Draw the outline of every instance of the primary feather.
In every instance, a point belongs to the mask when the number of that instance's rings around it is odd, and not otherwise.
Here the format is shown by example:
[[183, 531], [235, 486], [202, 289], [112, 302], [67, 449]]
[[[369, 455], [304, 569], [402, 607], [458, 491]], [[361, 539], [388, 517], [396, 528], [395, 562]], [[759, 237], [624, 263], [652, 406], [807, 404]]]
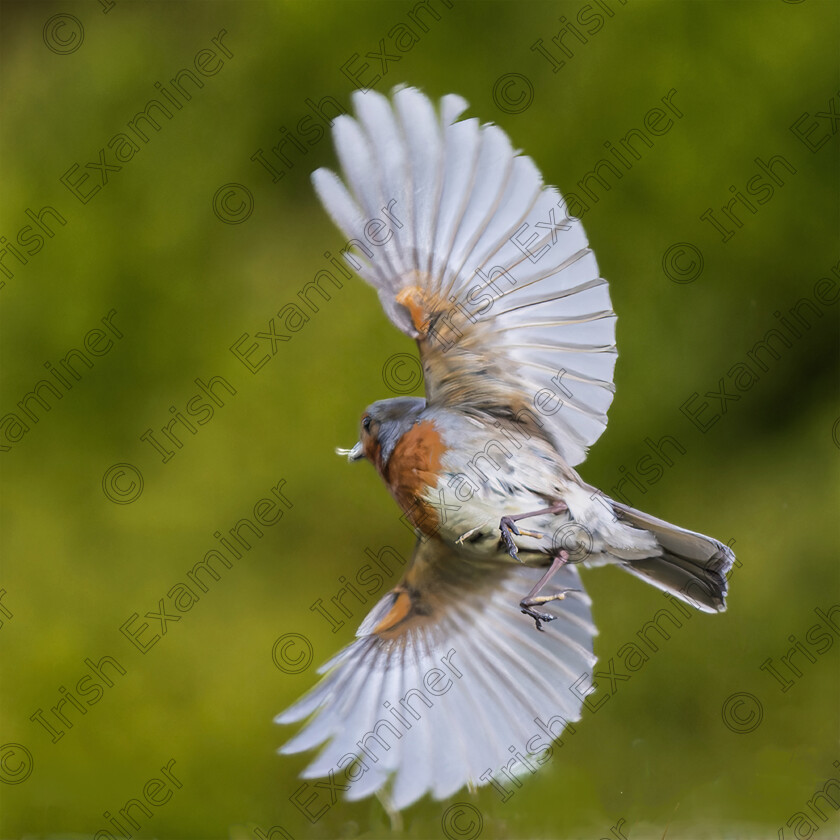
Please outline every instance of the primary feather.
[[[335, 120], [334, 138], [344, 180], [322, 168], [313, 173], [315, 189], [334, 222], [356, 246], [348, 261], [378, 292], [386, 314], [399, 329], [418, 340], [430, 403], [479, 410], [489, 414], [532, 416], [570, 466], [578, 465], [605, 428], [614, 390], [615, 322], [608, 291], [579, 220], [568, 217], [559, 191], [545, 185], [532, 160], [517, 153], [500, 127], [471, 120], [456, 121], [467, 105], [459, 96], [444, 96], [437, 112], [428, 98], [412, 87], [396, 90], [392, 101], [373, 91], [353, 95], [357, 118], [342, 115]], [[365, 226], [373, 219], [385, 220], [387, 206], [395, 219], [381, 245], [365, 236]], [[563, 402], [543, 412], [537, 395], [552, 389]]]

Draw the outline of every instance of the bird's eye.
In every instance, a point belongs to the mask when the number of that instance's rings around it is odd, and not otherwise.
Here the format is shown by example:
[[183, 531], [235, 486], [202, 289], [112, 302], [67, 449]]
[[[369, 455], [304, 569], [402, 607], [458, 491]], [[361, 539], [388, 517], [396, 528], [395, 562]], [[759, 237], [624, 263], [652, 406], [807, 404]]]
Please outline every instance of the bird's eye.
[[362, 426], [365, 431], [370, 432], [371, 420], [370, 416], [365, 416], [362, 421]]

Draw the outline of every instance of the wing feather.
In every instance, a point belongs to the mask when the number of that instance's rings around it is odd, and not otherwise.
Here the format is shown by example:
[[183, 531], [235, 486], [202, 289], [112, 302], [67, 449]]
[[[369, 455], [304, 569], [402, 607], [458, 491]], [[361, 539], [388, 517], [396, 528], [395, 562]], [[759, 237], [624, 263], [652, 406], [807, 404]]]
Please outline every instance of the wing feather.
[[275, 719], [283, 724], [308, 718], [302, 731], [280, 749], [285, 753], [322, 748], [302, 774], [305, 779], [331, 775], [348, 788], [347, 799], [355, 800], [387, 788], [396, 809], [404, 808], [429, 792], [435, 799], [447, 798], [466, 785], [484, 785], [513, 759], [510, 748], [527, 755], [527, 743], [541, 731], [537, 719], [546, 721], [559, 714], [566, 722], [580, 719], [581, 698], [569, 689], [595, 663], [590, 602], [581, 587], [576, 567], [567, 566], [559, 571], [550, 590], [575, 589], [564, 600], [545, 606], [559, 617], [542, 633], [535, 633], [532, 623], [521, 615], [518, 602], [542, 573], [542, 569], [510, 564], [479, 564], [463, 559], [434, 538], [420, 541], [402, 583], [377, 604], [359, 629], [357, 639], [336, 658], [312, 692]]
[[[615, 319], [608, 290], [579, 220], [569, 217], [561, 194], [546, 185], [533, 161], [515, 151], [503, 129], [471, 119], [458, 121], [467, 103], [454, 94], [442, 98], [438, 110], [421, 91], [403, 86], [389, 98], [372, 91], [353, 95], [357, 119], [343, 114], [335, 120], [333, 134], [344, 181], [323, 169], [313, 173], [315, 189], [336, 224], [354, 245], [345, 259], [377, 291], [386, 314], [398, 328], [418, 341], [430, 403], [506, 418], [537, 418], [539, 428], [571, 466], [578, 465], [605, 428], [614, 389]], [[381, 243], [365, 237], [368, 222], [387, 219], [391, 227]], [[547, 389], [555, 391], [563, 403], [552, 413], [541, 412], [538, 396]]]
[[442, 130], [433, 106], [429, 99], [413, 88], [403, 88], [395, 94], [394, 101], [409, 155], [413, 185], [413, 237], [415, 252], [412, 256], [412, 267], [425, 273], [429, 271], [437, 217], [439, 208], [444, 168], [442, 164], [443, 145]]

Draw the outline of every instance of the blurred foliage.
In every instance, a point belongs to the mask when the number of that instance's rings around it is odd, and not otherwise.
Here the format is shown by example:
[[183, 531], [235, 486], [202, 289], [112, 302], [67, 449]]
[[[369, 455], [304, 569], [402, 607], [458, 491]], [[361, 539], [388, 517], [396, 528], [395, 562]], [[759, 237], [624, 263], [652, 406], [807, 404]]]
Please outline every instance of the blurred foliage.
[[[838, 770], [838, 636], [824, 652], [804, 640], [818, 609], [840, 603], [837, 564], [837, 304], [827, 304], [705, 435], [679, 409], [692, 394], [710, 392], [779, 319], [823, 277], [838, 280], [838, 137], [815, 115], [837, 99], [840, 6], [832, 2], [658, 2], [607, 0], [601, 28], [582, 41], [566, 37], [573, 54], [558, 71], [531, 47], [539, 38], [552, 52], [561, 17], [579, 21], [587, 2], [431, 2], [439, 15], [406, 53], [395, 50], [391, 31], [414, 6], [395, 2], [2, 2], [1, 234], [13, 244], [29, 210], [52, 206], [66, 219], [23, 266], [8, 252], [2, 297], [2, 411], [4, 415], [111, 311], [121, 336], [3, 457], [2, 576], [3, 744], [22, 743], [34, 756], [33, 774], [21, 784], [2, 784], [2, 837], [93, 835], [171, 759], [183, 786], [132, 834], [139, 837], [256, 837], [279, 825], [294, 837], [396, 837], [378, 800], [336, 804], [313, 826], [289, 801], [307, 757], [274, 754], [289, 734], [271, 718], [315, 682], [314, 667], [292, 676], [274, 666], [271, 646], [285, 632], [306, 635], [320, 664], [351, 638], [367, 604], [335, 634], [309, 605], [334, 595], [372, 547], [410, 552], [412, 538], [372, 469], [336, 459], [332, 447], [354, 443], [359, 413], [373, 399], [391, 396], [381, 377], [384, 361], [414, 346], [389, 325], [369, 287], [350, 280], [255, 374], [228, 349], [243, 335], [259, 333], [343, 244], [309, 188], [309, 171], [336, 162], [328, 138], [289, 154], [278, 182], [251, 157], [272, 148], [326, 95], [347, 108], [354, 84], [340, 69], [358, 53], [374, 73], [380, 40], [399, 55], [375, 87], [416, 84], [435, 97], [454, 90], [471, 102], [470, 114], [499, 123], [537, 163], [548, 182], [568, 191], [673, 88], [682, 116], [585, 215], [584, 222], [620, 316], [617, 390], [609, 427], [581, 472], [608, 492], [644, 453], [644, 438], [675, 437], [685, 450], [657, 483], [630, 499], [656, 515], [734, 542], [739, 559], [726, 615], [692, 617], [596, 714], [587, 714], [552, 762], [503, 804], [491, 788], [455, 796], [483, 812], [482, 837], [607, 837], [620, 818], [631, 837], [773, 837], [799, 811], [835, 833], [806, 804]], [[293, 506], [143, 655], [118, 629], [132, 616], [155, 612], [169, 589], [283, 478]], [[174, 77], [223, 29], [224, 63], [85, 204], [59, 180], [75, 165], [97, 185], [100, 149], [114, 162], [108, 143]], [[595, 650], [605, 662], [663, 605], [661, 594], [614, 570], [585, 574], [600, 631]], [[237, 390], [166, 464], [140, 435], [160, 428], [197, 393], [195, 378], [224, 377]], [[85, 714], [65, 706], [73, 725], [55, 745], [30, 715], [55, 706], [95, 659], [114, 656], [126, 671]], [[726, 243], [701, 214], [718, 210], [775, 154], [796, 168]], [[752, 733], [734, 734], [720, 720], [724, 699], [741, 690], [761, 699], [765, 717]], [[142, 496], [132, 504], [112, 504], [102, 491], [102, 475], [120, 462], [135, 465], [145, 478]], [[241, 224], [224, 224], [213, 213], [213, 195], [227, 183], [243, 183], [253, 195], [253, 214]], [[704, 271], [693, 283], [674, 283], [662, 272], [663, 253], [683, 241], [703, 251]], [[493, 99], [494, 83], [505, 72], [528, 76], [534, 103], [522, 113], [505, 113]], [[440, 837], [444, 804], [426, 799], [403, 814], [405, 838]], [[761, 663], [787, 654], [793, 634], [810, 652], [793, 659], [803, 673], [785, 693]], [[84, 24], [84, 43], [67, 55], [48, 50], [74, 34], [47, 22], [60, 13]], [[819, 123], [810, 140], [828, 139], [814, 152], [789, 129], [805, 113]]]

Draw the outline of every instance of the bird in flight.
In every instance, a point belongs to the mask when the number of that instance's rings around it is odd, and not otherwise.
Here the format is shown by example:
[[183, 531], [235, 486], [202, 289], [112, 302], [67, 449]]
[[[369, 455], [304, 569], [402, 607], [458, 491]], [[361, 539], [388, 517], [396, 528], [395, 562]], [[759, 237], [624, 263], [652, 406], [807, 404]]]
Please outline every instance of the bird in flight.
[[354, 801], [377, 792], [400, 810], [427, 793], [440, 800], [461, 789], [535, 772], [568, 722], [576, 721], [592, 684], [594, 625], [579, 566], [616, 565], [704, 612], [723, 611], [733, 553], [726, 545], [618, 503], [585, 482], [575, 469], [604, 430], [614, 391], [615, 325], [609, 294], [579, 220], [570, 215], [558, 190], [545, 186], [533, 160], [517, 153], [500, 127], [460, 118], [468, 104], [458, 95], [443, 96], [437, 108], [420, 90], [403, 86], [388, 98], [373, 91], [353, 95], [355, 113], [336, 117], [332, 130], [344, 180], [325, 168], [313, 172], [313, 184], [328, 214], [349, 240], [344, 259], [376, 290], [388, 319], [419, 345], [426, 398], [403, 397], [374, 401], [362, 414], [359, 441], [342, 455], [371, 462], [418, 535], [415, 550], [401, 581], [376, 604], [357, 631], [355, 640], [320, 669], [324, 677], [308, 694], [276, 718], [278, 723], [308, 722], [280, 751], [287, 754], [322, 746], [303, 778], [328, 778], [330, 787]]

